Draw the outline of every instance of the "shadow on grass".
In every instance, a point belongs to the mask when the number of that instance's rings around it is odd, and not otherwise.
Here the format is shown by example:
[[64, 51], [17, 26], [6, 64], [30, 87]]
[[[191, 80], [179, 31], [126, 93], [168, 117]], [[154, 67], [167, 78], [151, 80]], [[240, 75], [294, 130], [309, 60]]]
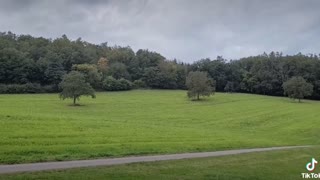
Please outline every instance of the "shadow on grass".
[[195, 102], [208, 102], [212, 100], [213, 99], [207, 98], [202, 98], [198, 99], [188, 99], [188, 101]]
[[192, 102], [196, 102], [194, 103], [200, 102], [198, 103], [205, 102], [209, 102], [213, 100], [209, 97], [202, 97], [204, 98], [197, 99], [193, 99], [187, 98], [187, 101]]
[[300, 101], [292, 99], [288, 99], [290, 98], [284, 100], [284, 101], [289, 103], [298, 104], [309, 104], [310, 102], [309, 101], [305, 99]]
[[82, 107], [87, 105], [79, 104], [70, 104], [67, 106], [74, 107]]

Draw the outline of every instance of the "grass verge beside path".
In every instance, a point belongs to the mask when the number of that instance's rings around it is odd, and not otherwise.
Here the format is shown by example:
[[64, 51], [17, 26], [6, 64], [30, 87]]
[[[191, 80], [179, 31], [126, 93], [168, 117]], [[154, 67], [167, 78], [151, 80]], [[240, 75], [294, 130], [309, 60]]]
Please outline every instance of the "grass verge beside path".
[[[290, 180], [301, 179], [301, 173], [308, 172], [305, 168], [306, 163], [310, 162], [311, 158], [313, 157], [320, 160], [320, 147], [295, 149], [275, 151], [254, 153], [226, 156], [221, 157], [205, 158], [191, 159], [185, 160], [167, 161], [148, 163], [140, 163], [125, 165], [106, 167], [83, 168], [66, 170], [30, 173], [26, 173], [0, 176], [0, 179], [8, 180], [15, 179], [100, 179], [183, 179], [226, 179], [278, 180]], [[320, 171], [320, 166], [313, 172], [318, 174]]]

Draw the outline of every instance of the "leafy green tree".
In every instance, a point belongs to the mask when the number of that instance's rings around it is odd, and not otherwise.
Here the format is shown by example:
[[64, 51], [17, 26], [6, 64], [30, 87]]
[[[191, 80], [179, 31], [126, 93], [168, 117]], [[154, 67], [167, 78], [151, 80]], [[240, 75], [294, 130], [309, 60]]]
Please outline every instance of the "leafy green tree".
[[306, 81], [303, 77], [299, 76], [297, 77], [293, 77], [284, 83], [283, 86], [284, 92], [286, 96], [287, 94], [290, 98], [294, 99], [298, 99], [299, 101], [300, 102], [304, 97], [312, 95], [313, 91], [313, 85], [307, 82]]
[[186, 81], [186, 85], [188, 89], [188, 90], [187, 94], [189, 98], [196, 98], [198, 101], [200, 98], [200, 96], [209, 96], [215, 93], [215, 84], [213, 80], [209, 78], [206, 72], [194, 71], [196, 72], [190, 72], [187, 77]]
[[60, 98], [64, 100], [65, 99], [69, 98], [73, 99], [73, 105], [76, 105], [76, 100], [79, 100], [81, 96], [90, 96], [93, 98], [95, 98], [95, 92], [94, 90], [88, 82], [87, 84], [85, 77], [82, 73], [75, 71], [71, 71], [71, 72], [65, 75], [61, 83], [60, 82], [60, 87], [62, 90], [62, 92], [60, 94]]
[[127, 70], [127, 66], [123, 63], [119, 62], [114, 62], [116, 63], [111, 64], [108, 70], [108, 75], [114, 77], [115, 79], [126, 78], [124, 79], [129, 79], [129, 80], [131, 79], [130, 75]]
[[161, 81], [159, 76], [160, 72], [159, 68], [157, 67], [149, 67], [144, 70], [144, 72], [142, 80], [146, 83], [147, 86], [153, 88], [160, 88], [159, 86], [161, 85], [160, 82]]
[[98, 88], [101, 81], [102, 76], [100, 72], [98, 72], [97, 66], [93, 64], [77, 64], [72, 66], [72, 70], [81, 72], [85, 77], [86, 81], [86, 82], [91, 83], [89, 84], [95, 88]]
[[[169, 61], [162, 61], [155, 67], [150, 67], [145, 69], [145, 72], [142, 79], [145, 81], [148, 86], [153, 88], [168, 89], [174, 89], [178, 88], [178, 84], [179, 84], [182, 85], [176, 81], [180, 80], [183, 82], [185, 82], [185, 78], [186, 78], [181, 70], [180, 70], [178, 74], [178, 66], [175, 62]], [[184, 75], [184, 80], [181, 80], [181, 77], [182, 79]]]
[[136, 54], [136, 58], [140, 67], [144, 68], [142, 69], [149, 67], [153, 67], [157, 66], [160, 62], [165, 60], [165, 58], [161, 55], [158, 53], [147, 50], [145, 50], [139, 49]]
[[192, 70], [195, 71], [200, 71], [207, 72], [209, 77], [215, 79], [217, 83], [216, 88], [219, 91], [223, 91], [226, 84], [227, 83], [228, 75], [232, 74], [228, 72], [229, 67], [225, 59], [224, 59], [220, 56], [219, 56], [214, 60], [210, 60], [209, 58], [205, 59], [202, 59], [196, 62], [192, 65]]
[[225, 92], [229, 92], [230, 93], [235, 92], [236, 88], [235, 90], [235, 83], [230, 81], [228, 81], [224, 89]]
[[30, 71], [27, 71], [27, 67], [29, 62], [25, 57], [25, 53], [23, 53], [14, 48], [3, 48], [5, 49], [0, 49], [0, 83], [22, 83], [20, 84], [29, 82], [28, 81], [27, 77], [29, 76]]
[[108, 58], [102, 57], [98, 60], [97, 65], [97, 67], [100, 72], [102, 73], [103, 77], [104, 79], [105, 77], [109, 67], [109, 61], [106, 59]]
[[172, 62], [173, 61], [169, 61], [165, 60], [167, 61], [163, 61], [158, 64], [160, 70], [158, 76], [161, 77], [161, 82], [160, 80], [161, 86], [159, 87], [166, 89], [176, 89], [177, 87], [177, 67], [176, 63]]
[[126, 47], [114, 46], [113, 48], [112, 46], [110, 50], [106, 52], [106, 56], [110, 63], [111, 64], [118, 62], [122, 63], [126, 65], [127, 65], [132, 61], [135, 56], [135, 54], [133, 50], [128, 46]]
[[177, 88], [180, 89], [186, 89], [186, 78], [188, 73], [187, 66], [186, 66], [183, 64], [178, 64], [177, 67], [176, 75], [177, 74], [176, 80]]
[[132, 59], [128, 65], [128, 71], [130, 74], [132, 78], [132, 80], [136, 80], [144, 78], [148, 70], [146, 69], [152, 68], [152, 69], [157, 67], [159, 63], [165, 60], [165, 58], [161, 55], [158, 53], [147, 50], [143, 50], [141, 49], [137, 51], [136, 54], [135, 58]]
[[60, 83], [65, 73], [65, 72], [62, 65], [59, 63], [55, 62], [51, 62], [48, 66], [44, 73], [46, 81], [50, 84], [52, 84], [56, 86]]

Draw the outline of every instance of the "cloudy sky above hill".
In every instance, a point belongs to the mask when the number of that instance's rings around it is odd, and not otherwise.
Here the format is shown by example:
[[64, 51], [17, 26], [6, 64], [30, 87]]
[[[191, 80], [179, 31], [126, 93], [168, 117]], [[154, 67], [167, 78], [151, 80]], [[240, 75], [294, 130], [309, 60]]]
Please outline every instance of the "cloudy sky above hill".
[[286, 54], [295, 54], [299, 52], [308, 53], [320, 53], [320, 0], [314, 0], [201, 0], [100, 0], [0, 0], [0, 31], [11, 31], [17, 34], [30, 34], [34, 36], [41, 36], [51, 38], [59, 37], [64, 34], [73, 39], [80, 37], [84, 40], [97, 44], [107, 42], [111, 45], [131, 46], [135, 51], [139, 49], [147, 49], [159, 52], [169, 59], [175, 58], [188, 62], [208, 57], [214, 58], [218, 55], [231, 59], [274, 51], [281, 51]]

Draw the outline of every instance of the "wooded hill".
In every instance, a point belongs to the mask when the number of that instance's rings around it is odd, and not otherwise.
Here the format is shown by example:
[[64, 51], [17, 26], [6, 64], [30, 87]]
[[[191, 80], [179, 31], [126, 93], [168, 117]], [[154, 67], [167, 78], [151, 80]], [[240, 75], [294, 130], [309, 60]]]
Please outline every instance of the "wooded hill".
[[64, 34], [61, 38], [53, 39], [49, 39], [41, 37], [33, 37], [29, 35], [17, 35], [10, 32], [0, 33], [0, 93], [25, 93], [58, 92], [60, 83], [64, 75], [72, 70], [76, 70], [85, 73], [89, 83], [97, 90], [127, 90], [133, 88], [184, 89], [187, 74], [191, 71], [206, 71], [210, 77], [216, 81], [216, 91], [239, 92], [281, 96], [283, 95], [283, 83], [292, 77], [297, 76], [301, 76], [308, 82], [312, 84], [314, 89], [311, 99], [320, 99], [320, 64], [319, 55], [313, 54], [306, 55], [299, 53], [295, 55], [284, 55], [279, 52], [264, 53], [260, 55], [242, 58], [237, 60], [227, 60], [219, 56], [215, 59], [202, 59], [190, 64], [174, 60], [168, 60], [159, 53], [141, 49], [135, 52], [129, 47], [109, 46], [106, 42], [99, 45], [86, 42], [80, 39], [73, 41], [69, 39]]

